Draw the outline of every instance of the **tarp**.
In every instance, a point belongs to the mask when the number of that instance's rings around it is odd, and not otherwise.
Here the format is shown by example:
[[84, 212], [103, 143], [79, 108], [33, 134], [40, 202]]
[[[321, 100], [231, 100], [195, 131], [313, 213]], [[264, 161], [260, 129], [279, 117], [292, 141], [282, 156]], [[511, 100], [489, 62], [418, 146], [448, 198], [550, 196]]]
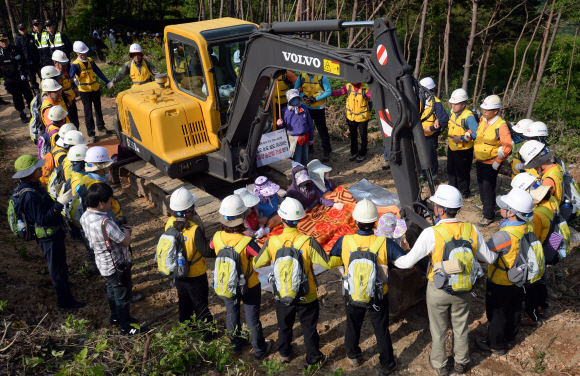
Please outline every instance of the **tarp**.
[[352, 195], [357, 202], [362, 200], [365, 198], [371, 201], [379, 207], [384, 207], [397, 206], [400, 210], [400, 202], [397, 194], [388, 191], [384, 188], [371, 183], [366, 179], [363, 178], [349, 189], [350, 194]]

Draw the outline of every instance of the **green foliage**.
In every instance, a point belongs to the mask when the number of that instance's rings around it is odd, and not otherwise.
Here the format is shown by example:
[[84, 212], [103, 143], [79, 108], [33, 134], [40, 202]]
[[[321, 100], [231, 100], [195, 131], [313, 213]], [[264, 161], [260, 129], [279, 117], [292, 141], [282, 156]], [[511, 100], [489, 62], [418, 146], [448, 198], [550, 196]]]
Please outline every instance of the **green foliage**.
[[83, 265], [78, 269], [76, 273], [82, 275], [86, 277], [93, 275], [93, 269], [91, 265], [90, 265], [88, 261], [85, 261]]
[[280, 359], [275, 359], [273, 360], [267, 360], [269, 361], [264, 360], [262, 363], [262, 366], [266, 367], [267, 371], [267, 375], [270, 376], [275, 375], [284, 371], [287, 366], [287, 364], [285, 364], [281, 363]]
[[26, 246], [23, 245], [18, 248], [17, 246], [14, 246], [15, 251], [16, 251], [23, 260], [29, 260], [32, 258], [28, 255]]
[[3, 312], [6, 307], [8, 303], [8, 301], [6, 300], [0, 300], [0, 313]]
[[61, 325], [60, 331], [67, 337], [70, 337], [76, 335], [82, 335], [86, 334], [86, 327], [90, 322], [85, 319], [75, 319], [73, 314], [70, 314], [65, 321], [65, 325]]

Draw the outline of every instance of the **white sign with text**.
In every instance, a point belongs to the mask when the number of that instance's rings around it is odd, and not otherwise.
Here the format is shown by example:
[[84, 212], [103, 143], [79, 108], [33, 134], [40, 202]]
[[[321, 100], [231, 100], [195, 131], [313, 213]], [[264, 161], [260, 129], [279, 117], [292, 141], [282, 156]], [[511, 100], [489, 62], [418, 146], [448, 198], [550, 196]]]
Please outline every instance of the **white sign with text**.
[[261, 135], [262, 136], [258, 150], [256, 160], [258, 167], [264, 166], [291, 157], [289, 147], [288, 139], [285, 130], [283, 129]]

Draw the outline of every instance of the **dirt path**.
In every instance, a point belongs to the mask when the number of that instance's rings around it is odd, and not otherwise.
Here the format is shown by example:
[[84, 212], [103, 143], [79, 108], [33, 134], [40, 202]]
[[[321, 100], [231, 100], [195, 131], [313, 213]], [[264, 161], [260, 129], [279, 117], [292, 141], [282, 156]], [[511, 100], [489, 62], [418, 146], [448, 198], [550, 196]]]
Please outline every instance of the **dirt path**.
[[[517, 338], [518, 345], [502, 358], [477, 352], [472, 339], [486, 332], [484, 279], [476, 288], [477, 297], [473, 301], [470, 317], [470, 328], [472, 367], [467, 373], [473, 375], [520, 375], [524, 374], [567, 375], [580, 374], [578, 295], [580, 291], [580, 259], [576, 253], [552, 269], [549, 275], [552, 308], [548, 318], [539, 329], [523, 328]], [[15, 315], [24, 326], [37, 324], [45, 314], [51, 323], [58, 324], [67, 316], [55, 310], [56, 299], [41, 252], [35, 243], [22, 243], [10, 233], [6, 221], [2, 221], [0, 227], [0, 255], [2, 262], [0, 269], [0, 299], [8, 301], [7, 310]], [[116, 191], [134, 232], [134, 290], [147, 296], [143, 302], [133, 305], [132, 314], [143, 321], [169, 307], [177, 299], [175, 291], [168, 282], [155, 273], [152, 261], [154, 249], [166, 219], [148, 202], [132, 195], [129, 190], [116, 185]], [[321, 351], [330, 356], [327, 365], [319, 374], [323, 375], [342, 367], [345, 375], [370, 375], [378, 367], [378, 355], [372, 327], [368, 319], [364, 322], [360, 343], [364, 356], [364, 362], [357, 370], [349, 367], [343, 342], [345, 329], [344, 302], [341, 295], [338, 270], [322, 273], [319, 279]], [[428, 363], [430, 340], [426, 307], [423, 301], [406, 311], [401, 317], [391, 322], [390, 329], [399, 366], [396, 375], [417, 375], [432, 373]], [[89, 319], [96, 328], [108, 327], [108, 310], [103, 281], [100, 276], [90, 274], [85, 266], [86, 254], [81, 244], [66, 240], [70, 279], [75, 297], [89, 304], [76, 315]], [[4, 129], [0, 163], [1, 174], [0, 207], [5, 211], [9, 197], [16, 183], [12, 178], [14, 160], [22, 154], [35, 152], [35, 147], [28, 136], [28, 128], [20, 122], [17, 114], [11, 106], [1, 106], [0, 111], [0, 129]], [[350, 186], [363, 177], [374, 183], [394, 190], [391, 173], [382, 171], [382, 146], [371, 143], [368, 160], [360, 164], [348, 161], [348, 148], [346, 142], [333, 142], [335, 151], [329, 164], [336, 169], [331, 174], [336, 183]], [[266, 338], [277, 340], [277, 328], [273, 297], [265, 292], [262, 297], [262, 322]], [[305, 351], [301, 329], [296, 325], [294, 333], [294, 358], [283, 374], [300, 375]], [[460, 219], [476, 222], [480, 217], [475, 207], [479, 202], [473, 171], [472, 176], [473, 197], [467, 200], [467, 204], [460, 214]], [[224, 325], [225, 313], [221, 300], [212, 295], [210, 309], [220, 325]], [[104, 99], [103, 104], [106, 125], [111, 130], [114, 111], [114, 99]], [[494, 224], [482, 230], [486, 239], [497, 229]], [[248, 348], [240, 357], [245, 361], [252, 361], [253, 353]], [[442, 158], [440, 180], [446, 183], [445, 163]], [[509, 186], [508, 179], [502, 179], [499, 191], [506, 191]], [[254, 362], [259, 374], [265, 374], [265, 368]], [[11, 100], [2, 90], [0, 94], [5, 100]], [[451, 339], [447, 346], [451, 354]], [[81, 130], [86, 134], [82, 119]]]

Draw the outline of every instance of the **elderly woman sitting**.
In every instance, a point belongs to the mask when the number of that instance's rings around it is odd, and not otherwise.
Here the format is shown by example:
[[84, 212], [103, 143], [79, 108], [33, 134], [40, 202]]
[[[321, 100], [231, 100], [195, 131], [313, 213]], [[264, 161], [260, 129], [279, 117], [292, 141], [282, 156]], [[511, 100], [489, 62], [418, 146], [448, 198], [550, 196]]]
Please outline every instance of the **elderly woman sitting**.
[[334, 191], [337, 187], [335, 183], [331, 180], [329, 176], [329, 172], [332, 171], [332, 168], [321, 163], [318, 159], [313, 159], [307, 166], [308, 174], [311, 179], [318, 189], [321, 195], [329, 191]]
[[307, 210], [314, 208], [319, 204], [321, 204], [327, 207], [333, 207], [341, 211], [345, 205], [341, 203], [336, 203], [330, 200], [323, 198], [322, 195], [317, 187], [309, 176], [306, 167], [300, 165], [292, 168], [292, 183], [287, 192], [286, 197], [296, 198], [303, 206]]

